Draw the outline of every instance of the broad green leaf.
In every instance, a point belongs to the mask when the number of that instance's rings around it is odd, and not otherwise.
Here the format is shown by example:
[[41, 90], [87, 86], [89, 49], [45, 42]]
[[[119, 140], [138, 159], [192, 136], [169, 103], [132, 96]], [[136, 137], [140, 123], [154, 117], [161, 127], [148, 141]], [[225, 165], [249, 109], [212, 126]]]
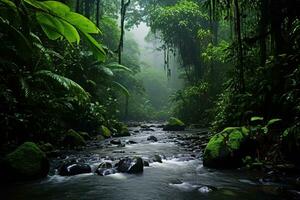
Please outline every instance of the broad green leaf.
[[276, 119], [272, 119], [268, 121], [267, 126], [269, 126], [280, 121], [282, 121], [282, 119], [274, 118]]
[[54, 31], [53, 27], [46, 25], [41, 25], [41, 27], [44, 32], [49, 39], [54, 40], [58, 40], [56, 39], [61, 38], [61, 34], [58, 33]]
[[41, 4], [43, 3], [35, 0], [25, 0], [23, 1], [30, 5], [34, 7], [35, 8], [45, 11], [49, 10], [48, 9], [48, 7], [43, 4]]
[[92, 22], [87, 18], [82, 15], [79, 14], [74, 12], [67, 12], [65, 18], [66, 20], [73, 25], [82, 32], [87, 33], [100, 33], [100, 31], [94, 23]]
[[114, 76], [114, 74], [111, 69], [110, 69], [106, 67], [101, 67], [101, 69], [104, 73], [105, 71], [105, 75], [106, 74], [109, 76]]
[[56, 1], [45, 1], [40, 3], [43, 4], [50, 10], [54, 13], [58, 15], [63, 17], [64, 16], [69, 12], [70, 12], [70, 8], [66, 5], [60, 2]]
[[113, 70], [122, 70], [132, 73], [134, 72], [129, 68], [123, 65], [121, 65], [117, 63], [113, 62], [115, 63], [110, 63], [104, 66]]
[[104, 61], [105, 59], [105, 52], [101, 45], [90, 35], [87, 33], [81, 32], [84, 37], [83, 38], [89, 45], [91, 50], [96, 58], [100, 61]]
[[10, 0], [0, 0], [0, 3], [2, 3], [6, 5], [16, 12], [17, 12], [17, 8], [15, 4], [15, 3]]
[[49, 38], [50, 39], [55, 40], [64, 35], [64, 27], [60, 20], [54, 17], [49, 14], [41, 12], [37, 12], [36, 15], [37, 20], [40, 25], [41, 25], [43, 30]]
[[62, 20], [61, 21], [61, 22], [64, 28], [64, 32], [63, 35], [68, 41], [70, 43], [76, 42], [78, 45], [80, 41], [80, 37], [79, 34], [75, 28], [70, 24], [69, 23]]
[[130, 94], [126, 87], [119, 83], [115, 81], [112, 82], [114, 87], [117, 89], [118, 89], [127, 97], [131, 96], [130, 95]]
[[263, 121], [265, 119], [262, 117], [255, 116], [250, 118], [252, 119], [249, 121], [253, 121], [251, 122], [256, 121]]

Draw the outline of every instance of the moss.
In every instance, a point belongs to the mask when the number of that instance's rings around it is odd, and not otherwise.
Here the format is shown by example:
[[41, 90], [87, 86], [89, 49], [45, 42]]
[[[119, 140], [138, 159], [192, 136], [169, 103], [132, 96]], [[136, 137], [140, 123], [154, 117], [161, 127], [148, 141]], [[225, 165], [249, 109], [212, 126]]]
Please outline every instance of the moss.
[[102, 135], [107, 138], [110, 137], [111, 137], [111, 132], [106, 126], [102, 125], [101, 127]]
[[63, 142], [65, 146], [73, 148], [76, 147], [84, 146], [86, 143], [83, 137], [78, 133], [72, 129], [70, 129], [66, 134], [65, 138], [64, 138]]
[[171, 117], [168, 121], [168, 125], [175, 126], [185, 126], [185, 124], [180, 120], [174, 117]]
[[6, 156], [6, 159], [10, 169], [10, 171], [13, 175], [14, 176], [19, 179], [31, 179], [46, 176], [49, 170], [49, 164], [47, 160], [46, 156], [42, 150], [34, 143], [30, 142], [26, 142], [20, 146], [14, 151]]
[[228, 127], [221, 132], [212, 137], [206, 147], [204, 153], [203, 159], [205, 165], [208, 166], [217, 167], [217, 165], [230, 165], [235, 163], [225, 163], [231, 160], [237, 161], [238, 163], [240, 152], [241, 146], [247, 139], [249, 134], [249, 130], [247, 128], [243, 127]]

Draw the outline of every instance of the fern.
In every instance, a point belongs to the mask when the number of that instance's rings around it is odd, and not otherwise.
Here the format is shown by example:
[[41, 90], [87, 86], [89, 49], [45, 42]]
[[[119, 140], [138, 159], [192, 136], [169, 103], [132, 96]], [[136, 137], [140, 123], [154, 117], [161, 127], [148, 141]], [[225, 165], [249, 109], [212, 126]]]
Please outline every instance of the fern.
[[80, 101], [88, 101], [90, 96], [89, 93], [84, 90], [81, 86], [72, 80], [63, 76], [59, 75], [47, 70], [41, 70], [37, 72], [36, 71], [35, 76], [44, 80], [45, 80], [45, 82], [51, 81], [53, 84], [58, 85], [62, 87], [69, 93], [75, 96]]

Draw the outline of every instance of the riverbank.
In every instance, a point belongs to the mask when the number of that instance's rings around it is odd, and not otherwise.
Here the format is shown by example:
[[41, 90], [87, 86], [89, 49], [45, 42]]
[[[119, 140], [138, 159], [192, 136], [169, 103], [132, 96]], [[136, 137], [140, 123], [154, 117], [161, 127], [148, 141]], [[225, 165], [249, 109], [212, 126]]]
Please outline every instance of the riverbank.
[[[209, 138], [210, 134], [206, 129], [192, 129], [180, 132], [167, 132], [163, 131], [160, 124], [144, 124], [129, 128], [131, 136], [107, 139], [101, 142], [91, 141], [83, 151], [66, 151], [58, 157], [51, 159], [51, 167], [49, 176], [42, 180], [12, 185], [6, 188], [6, 199], [73, 199], [200, 199], [258, 199], [297, 199], [299, 196], [296, 176], [285, 176], [274, 178], [263, 171], [242, 169], [232, 170], [216, 170], [203, 167], [202, 160], [203, 149]], [[147, 166], [144, 162], [143, 173], [132, 174], [124, 172], [119, 173], [117, 165], [122, 159], [139, 157], [150, 164]], [[69, 176], [59, 176], [59, 170], [63, 163], [67, 163], [72, 160], [90, 166], [92, 172]], [[98, 175], [97, 170], [102, 163], [110, 163], [112, 167], [117, 169], [110, 174]]]

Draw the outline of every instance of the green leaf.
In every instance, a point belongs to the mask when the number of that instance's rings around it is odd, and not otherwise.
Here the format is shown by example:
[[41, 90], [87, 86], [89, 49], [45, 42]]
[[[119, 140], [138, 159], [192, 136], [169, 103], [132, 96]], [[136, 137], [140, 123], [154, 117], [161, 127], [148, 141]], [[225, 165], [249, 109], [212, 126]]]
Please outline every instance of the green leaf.
[[17, 12], [17, 8], [14, 2], [13, 2], [9, 0], [0, 0], [0, 3], [2, 3], [6, 5], [16, 12]]
[[250, 121], [254, 122], [255, 121], [262, 121], [265, 119], [262, 117], [255, 116], [250, 118], [252, 119]]
[[56, 1], [44, 1], [40, 3], [46, 6], [44, 7], [46, 7], [54, 13], [58, 15], [59, 16], [65, 16], [69, 11], [70, 13], [70, 8], [66, 5], [60, 2]]
[[77, 28], [82, 32], [87, 33], [100, 33], [100, 31], [94, 23], [92, 22], [87, 18], [82, 15], [79, 14], [74, 12], [68, 12], [65, 17], [66, 20]]
[[127, 97], [131, 96], [130, 95], [130, 94], [126, 87], [119, 83], [115, 81], [112, 82], [114, 87], [119, 90]]
[[41, 12], [37, 12], [36, 14], [36, 18], [38, 22], [41, 26], [43, 30], [49, 39], [54, 40], [58, 39], [59, 38], [64, 35], [64, 27], [60, 20], [54, 17], [49, 14]]
[[282, 121], [282, 119], [274, 118], [276, 119], [272, 119], [268, 121], [267, 126], [269, 126], [280, 121]]
[[94, 56], [100, 61], [104, 61], [105, 59], [105, 54], [106, 54], [103, 48], [102, 49], [102, 45], [97, 42], [92, 36], [87, 33], [81, 32], [84, 37], [83, 38], [88, 44], [90, 48], [93, 53]]
[[70, 93], [78, 98], [79, 101], [87, 101], [89, 98], [89, 93], [84, 90], [81, 86], [72, 80], [63, 76], [59, 75], [47, 70], [40, 70], [35, 73], [35, 76], [40, 77], [38, 78], [46, 79], [49, 81], [55, 81], [52, 83], [59, 85], [65, 89], [68, 93]]
[[103, 72], [109, 76], [114, 76], [114, 74], [111, 69], [110, 69], [106, 67], [101, 67], [101, 69]]
[[70, 43], [76, 42], [78, 45], [80, 41], [80, 37], [79, 34], [75, 28], [70, 24], [62, 20], [61, 21], [61, 22], [64, 28], [64, 32], [63, 35], [68, 41]]
[[121, 70], [126, 71], [132, 73], [134, 72], [129, 68], [125, 66], [114, 62], [115, 63], [110, 63], [104, 66], [113, 70]]

